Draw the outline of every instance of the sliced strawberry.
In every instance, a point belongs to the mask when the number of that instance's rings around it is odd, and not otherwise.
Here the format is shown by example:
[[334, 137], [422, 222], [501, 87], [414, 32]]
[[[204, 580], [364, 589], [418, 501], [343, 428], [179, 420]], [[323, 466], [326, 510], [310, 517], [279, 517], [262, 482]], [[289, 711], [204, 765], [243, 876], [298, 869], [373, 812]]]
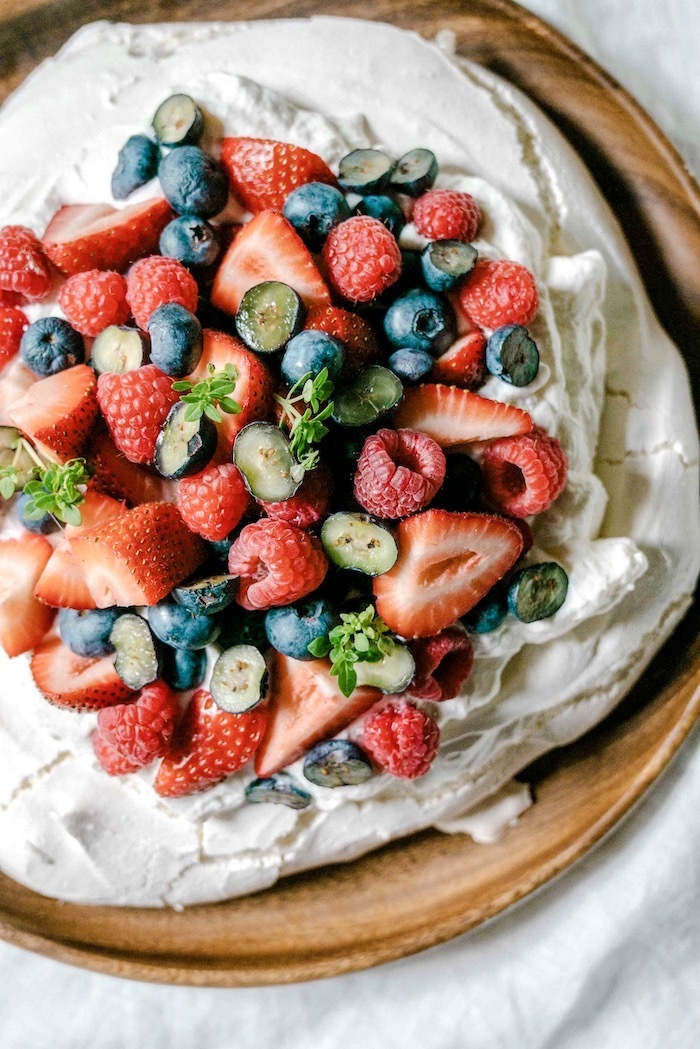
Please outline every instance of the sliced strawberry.
[[246, 291], [264, 281], [278, 281], [288, 284], [298, 293], [307, 308], [330, 304], [330, 294], [310, 253], [289, 222], [281, 215], [272, 211], [263, 211], [242, 228], [233, 241], [220, 264], [211, 293], [211, 301], [214, 306], [230, 314], [235, 314]]
[[403, 399], [394, 416], [394, 423], [397, 428], [407, 428], [427, 434], [443, 447], [529, 432], [533, 427], [532, 419], [527, 412], [515, 406], [486, 398], [467, 390], [439, 384], [427, 384], [406, 390]]
[[204, 333], [203, 353], [197, 368], [189, 378], [194, 379], [203, 377], [207, 374], [209, 365], [213, 365], [217, 371], [221, 371], [227, 363], [233, 364], [237, 376], [235, 389], [230, 396], [242, 407], [238, 414], [224, 414], [222, 423], [218, 425], [219, 439], [219, 451], [223, 460], [230, 461], [232, 448], [235, 438], [242, 428], [252, 421], [269, 418], [272, 413], [274, 381], [271, 373], [266, 365], [237, 339], [231, 336], [217, 331], [206, 329]]
[[177, 502], [178, 484], [135, 464], [130, 462], [116, 447], [109, 434], [104, 430], [98, 429], [93, 435], [86, 453], [88, 464], [93, 473], [92, 483], [96, 489], [117, 499], [125, 500], [132, 506], [155, 502]]
[[88, 365], [78, 365], [37, 381], [9, 409], [10, 418], [17, 427], [32, 439], [34, 444], [49, 457], [64, 462], [81, 454], [98, 414], [95, 374]]
[[31, 670], [36, 686], [51, 703], [75, 710], [96, 710], [124, 701], [133, 694], [116, 673], [113, 657], [87, 658], [76, 655], [57, 638], [49, 638], [42, 642], [34, 651], [31, 662]]
[[310, 182], [319, 182], [337, 185], [337, 179], [322, 159], [315, 154], [301, 147], [273, 140], [243, 137], [223, 138], [221, 158], [236, 198], [250, 211], [257, 212], [266, 209], [281, 211], [287, 196], [293, 189]]
[[152, 605], [169, 594], [173, 587], [187, 577], [204, 561], [207, 551], [206, 544], [187, 529], [176, 507], [168, 503], [148, 503], [128, 511], [116, 520], [87, 530], [69, 540], [72, 550], [82, 569], [96, 607], [139, 605]]
[[69, 205], [60, 208], [50, 221], [42, 241], [44, 251], [59, 270], [68, 275], [92, 269], [124, 271], [133, 261], [157, 252], [160, 234], [164, 227], [174, 217], [168, 202], [158, 197], [117, 210], [108, 204]]
[[170, 797], [183, 796], [207, 789], [242, 768], [250, 759], [259, 745], [264, 732], [267, 719], [267, 710], [262, 706], [240, 714], [227, 713], [216, 705], [208, 692], [199, 689], [195, 694], [176, 732], [170, 754], [161, 763], [154, 786], [157, 794]]
[[336, 678], [329, 674], [330, 664], [327, 660], [299, 661], [274, 651], [271, 673], [272, 686], [268, 727], [256, 757], [255, 768], [259, 776], [269, 776], [292, 763], [318, 741], [335, 735], [371, 707], [381, 696], [381, 692], [374, 688], [364, 687], [356, 688], [348, 699], [341, 693]]
[[0, 426], [11, 426], [12, 424], [9, 412], [14, 403], [22, 397], [32, 385], [38, 381], [36, 374], [26, 367], [20, 358], [16, 357], [1, 370], [0, 377]]
[[486, 339], [483, 332], [476, 330], [460, 338], [439, 357], [435, 361], [430, 377], [437, 383], [451, 384], [463, 388], [475, 390], [484, 384], [488, 375], [485, 361]]
[[33, 648], [42, 640], [52, 623], [54, 612], [34, 598], [34, 589], [52, 553], [52, 546], [44, 536], [27, 534], [18, 539], [0, 540], [0, 643], [9, 657], [16, 656]]
[[456, 513], [443, 510], [427, 510], [399, 523], [396, 534], [400, 554], [392, 569], [372, 581], [378, 613], [390, 628], [405, 638], [430, 637], [451, 625], [473, 607], [513, 565], [522, 551], [523, 539], [518, 527], [507, 519], [486, 514]]

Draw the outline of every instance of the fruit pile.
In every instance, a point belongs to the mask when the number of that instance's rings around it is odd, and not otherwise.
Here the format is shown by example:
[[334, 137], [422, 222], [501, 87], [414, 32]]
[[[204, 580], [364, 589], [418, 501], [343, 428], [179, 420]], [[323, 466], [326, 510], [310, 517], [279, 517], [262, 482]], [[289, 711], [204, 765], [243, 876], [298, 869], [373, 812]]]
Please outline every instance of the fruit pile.
[[[342, 158], [337, 177], [320, 157], [291, 144], [251, 138], [224, 138], [219, 159], [200, 148], [203, 114], [190, 96], [176, 94], [161, 104], [153, 120], [154, 137], [134, 135], [121, 148], [111, 194], [122, 201], [157, 177], [163, 194], [116, 209], [108, 203], [60, 207], [40, 240], [27, 228], [0, 230], [0, 493], [24, 529], [19, 537], [0, 540], [0, 642], [10, 657], [29, 652], [35, 685], [52, 704], [98, 712], [93, 741], [98, 762], [112, 775], [130, 774], [159, 759], [154, 790], [169, 797], [206, 789], [256, 759], [246, 798], [305, 808], [312, 796], [283, 769], [303, 756], [303, 777], [328, 789], [362, 782], [379, 771], [407, 779], [427, 773], [439, 747], [439, 729], [429, 705], [456, 698], [469, 678], [474, 657], [468, 634], [496, 630], [509, 613], [527, 624], [555, 613], [565, 600], [568, 578], [558, 563], [518, 563], [532, 544], [527, 518], [545, 511], [566, 485], [567, 461], [558, 441], [536, 427], [526, 410], [475, 393], [490, 375], [519, 388], [533, 383], [539, 369], [539, 351], [527, 328], [540, 304], [534, 278], [522, 265], [480, 256], [474, 245], [482, 218], [471, 195], [434, 187], [439, 165], [429, 149], [415, 148], [396, 162], [378, 149], [359, 149]], [[54, 294], [62, 313], [29, 322], [22, 307]], [[401, 232], [409, 224], [426, 245], [421, 252], [401, 249]], [[228, 222], [230, 196], [251, 215], [241, 226]]]

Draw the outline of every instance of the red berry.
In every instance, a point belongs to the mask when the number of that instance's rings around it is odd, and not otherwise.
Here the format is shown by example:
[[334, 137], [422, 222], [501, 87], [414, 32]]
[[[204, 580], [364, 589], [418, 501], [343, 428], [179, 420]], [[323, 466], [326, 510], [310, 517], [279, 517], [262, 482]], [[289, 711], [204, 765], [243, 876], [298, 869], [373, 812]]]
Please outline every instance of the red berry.
[[356, 314], [335, 306], [318, 306], [309, 311], [305, 325], [307, 329], [320, 330], [340, 340], [343, 344], [345, 351], [345, 360], [343, 368], [343, 379], [351, 379], [368, 365], [377, 361], [380, 355], [380, 346], [374, 331], [368, 322]]
[[196, 281], [189, 271], [178, 261], [169, 257], [151, 256], [134, 263], [127, 276], [127, 300], [138, 326], [143, 329], [147, 328], [149, 319], [153, 311], [161, 305], [168, 303], [178, 303], [192, 312], [196, 312], [198, 303], [198, 289]]
[[471, 194], [443, 189], [429, 190], [415, 202], [412, 215], [412, 219], [418, 233], [430, 240], [457, 240], [467, 242], [473, 240], [479, 229], [481, 222], [481, 214], [477, 204]]
[[138, 771], [142, 766], [138, 763], [124, 756], [111, 744], [105, 738], [99, 730], [95, 730], [92, 734], [92, 743], [94, 752], [101, 767], [110, 775], [119, 776], [132, 773]]
[[20, 226], [8, 226], [0, 230], [0, 288], [23, 296], [30, 300], [42, 300], [47, 297], [51, 282], [50, 269], [40, 241], [30, 229]]
[[227, 172], [235, 196], [250, 211], [257, 212], [267, 209], [281, 211], [288, 195], [293, 189], [310, 182], [337, 184], [336, 178], [322, 159], [306, 149], [290, 144], [268, 139], [239, 137], [224, 139], [222, 143], [221, 160]]
[[435, 383], [442, 383], [472, 390], [478, 389], [486, 381], [487, 373], [485, 360], [486, 350], [486, 338], [481, 331], [475, 330], [457, 340], [448, 350], [435, 360], [430, 377]]
[[147, 365], [124, 374], [106, 373], [99, 376], [97, 387], [97, 399], [115, 445], [133, 463], [151, 463], [154, 456], [156, 439], [171, 408], [179, 399], [179, 394], [172, 390], [173, 380], [154, 365]]
[[414, 641], [410, 646], [416, 662], [416, 674], [410, 687], [406, 690], [412, 697], [429, 702], [439, 702], [448, 700], [458, 696], [469, 677], [473, 666], [473, 648], [468, 638], [462, 630], [455, 628], [450, 628], [435, 636]]
[[125, 324], [129, 316], [130, 312], [126, 299], [126, 282], [121, 275], [113, 271], [90, 270], [70, 276], [59, 292], [58, 302], [66, 317], [75, 329], [87, 336], [96, 336], [108, 326]]
[[542, 431], [536, 430], [527, 434], [495, 440], [487, 448], [483, 456], [482, 467], [485, 487], [488, 497], [498, 509], [512, 517], [521, 518], [541, 513], [550, 506], [564, 488], [567, 476], [567, 460], [559, 442]]
[[528, 269], [518, 263], [505, 260], [494, 261], [483, 259], [478, 261], [459, 295], [459, 306], [472, 322], [482, 327], [494, 329], [511, 323], [526, 326], [532, 321], [539, 307], [539, 296], [534, 277]]
[[247, 525], [231, 546], [229, 554], [229, 572], [240, 577], [237, 601], [244, 608], [251, 610], [290, 604], [308, 595], [320, 586], [328, 570], [328, 563], [319, 540], [296, 526], [279, 520], [263, 519]]
[[326, 514], [333, 487], [332, 475], [326, 466], [322, 464], [306, 474], [302, 483], [295, 495], [285, 501], [274, 503], [268, 502], [260, 504], [263, 511], [270, 518], [290, 523], [302, 529], [309, 529], [319, 522]]
[[0, 306], [7, 306], [20, 307], [26, 304], [26, 297], [15, 292], [6, 290], [0, 287]]
[[240, 521], [250, 502], [250, 498], [240, 473], [232, 462], [208, 467], [199, 474], [180, 481], [178, 492], [178, 507], [183, 519], [190, 530], [211, 541], [221, 540], [227, 537]]
[[100, 711], [97, 720], [97, 732], [119, 755], [137, 768], [144, 767], [156, 758], [164, 755], [168, 750], [179, 711], [177, 697], [162, 680], [157, 680], [142, 689], [134, 702], [109, 707]]
[[358, 461], [354, 484], [354, 498], [370, 513], [381, 518], [402, 518], [421, 510], [432, 500], [444, 480], [446, 469], [446, 458], [439, 445], [425, 434], [407, 429], [392, 430], [384, 428], [366, 439]]
[[368, 717], [364, 725], [360, 742], [362, 747], [383, 771], [398, 778], [414, 779], [427, 773], [437, 753], [440, 739], [439, 729], [434, 719], [411, 703], [399, 701], [388, 703]]
[[395, 238], [379, 220], [364, 216], [355, 216], [336, 226], [328, 236], [323, 249], [323, 256], [333, 285], [342, 296], [354, 302], [365, 302], [373, 299], [397, 281], [401, 273], [401, 254]]
[[24, 434], [30, 437], [38, 450], [50, 458], [63, 462], [82, 454], [99, 413], [96, 391], [95, 373], [88, 365], [82, 364], [61, 371], [33, 383], [23, 395], [14, 400], [8, 411], [9, 418]]
[[13, 306], [0, 306], [0, 368], [4, 367], [19, 351], [22, 335], [29, 325], [28, 319], [23, 311]]

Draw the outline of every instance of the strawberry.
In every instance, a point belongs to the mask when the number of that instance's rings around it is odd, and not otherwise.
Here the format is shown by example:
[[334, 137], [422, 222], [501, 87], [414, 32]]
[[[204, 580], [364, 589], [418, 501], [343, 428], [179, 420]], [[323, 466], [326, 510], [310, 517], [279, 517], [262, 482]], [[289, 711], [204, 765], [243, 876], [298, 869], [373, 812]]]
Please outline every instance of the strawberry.
[[113, 656], [97, 658], [81, 657], [74, 653], [57, 638], [53, 637], [45, 640], [35, 649], [31, 661], [31, 671], [36, 685], [46, 699], [56, 705], [76, 710], [96, 710], [122, 702], [133, 694], [116, 673]]
[[219, 453], [223, 459], [230, 461], [234, 440], [242, 428], [252, 421], [269, 417], [272, 413], [274, 380], [267, 366], [237, 339], [221, 332], [205, 329], [203, 340], [203, 353], [197, 368], [188, 378], [193, 379], [206, 377], [209, 365], [213, 365], [217, 371], [221, 371], [227, 363], [233, 364], [237, 376], [235, 389], [230, 396], [241, 406], [241, 412], [234, 414], [225, 414], [222, 421], [218, 426], [219, 440]]
[[224, 138], [222, 145], [221, 160], [227, 172], [234, 195], [249, 211], [258, 212], [266, 209], [281, 211], [287, 196], [293, 189], [310, 182], [319, 182], [337, 185], [336, 177], [321, 158], [304, 148], [273, 140], [243, 137]]
[[377, 361], [380, 355], [380, 348], [378, 339], [369, 323], [357, 314], [335, 306], [319, 306], [309, 311], [305, 325], [307, 329], [320, 330], [342, 341], [345, 351], [345, 360], [343, 368], [343, 378], [348, 379], [353, 378], [368, 365]]
[[306, 246], [288, 221], [281, 215], [272, 211], [263, 211], [242, 228], [229, 247], [221, 262], [212, 288], [211, 303], [228, 314], [235, 314], [246, 291], [259, 283], [271, 280], [286, 283], [296, 291], [308, 308], [330, 304], [330, 297], [328, 289]]
[[456, 387], [437, 384], [428, 384], [406, 390], [402, 401], [394, 416], [394, 426], [424, 432], [443, 447], [529, 432], [533, 427], [532, 419], [527, 412], [515, 406], [492, 400]]
[[195, 793], [209, 788], [240, 769], [250, 760], [261, 741], [267, 721], [267, 710], [259, 707], [241, 714], [232, 714], [219, 709], [207, 691], [197, 690], [177, 730], [171, 751], [162, 761], [154, 784], [156, 792], [162, 796], [175, 797]]
[[187, 529], [176, 507], [169, 503], [148, 503], [127, 512], [115, 520], [84, 531], [69, 540], [72, 550], [81, 566], [95, 604], [100, 608], [115, 605], [152, 605], [168, 595], [174, 586], [188, 576], [204, 561], [207, 553], [205, 543]]
[[334, 736], [377, 702], [382, 693], [376, 688], [357, 687], [347, 699], [341, 692], [336, 678], [329, 675], [330, 665], [328, 660], [296, 660], [272, 650], [270, 708], [267, 730], [257, 754], [255, 763], [256, 773], [262, 777], [267, 777], [292, 763], [318, 741]]
[[179, 399], [179, 393], [172, 390], [173, 380], [154, 365], [146, 365], [131, 371], [123, 373], [102, 373], [97, 382], [97, 399], [114, 444], [133, 463], [151, 464], [154, 456], [156, 440], [171, 408]]
[[107, 204], [69, 205], [60, 208], [50, 221], [42, 241], [44, 251], [58, 269], [65, 274], [73, 274], [92, 269], [124, 271], [133, 261], [157, 251], [161, 231], [174, 216], [170, 207], [164, 199], [157, 198], [131, 205], [119, 210]]
[[474, 330], [459, 339], [435, 360], [430, 376], [436, 382], [474, 390], [483, 385], [487, 378], [486, 359], [486, 339], [482, 331]]
[[13, 360], [2, 369], [0, 380], [0, 426], [11, 426], [10, 410], [16, 401], [25, 394], [30, 387], [38, 381], [36, 376], [23, 362], [17, 355]]
[[473, 607], [513, 565], [522, 552], [523, 540], [519, 529], [507, 519], [485, 514], [458, 513], [435, 509], [425, 511], [400, 522], [395, 532], [400, 554], [390, 571], [372, 580], [378, 613], [390, 628], [405, 638], [429, 637], [450, 626]]
[[54, 612], [43, 605], [34, 597], [34, 589], [52, 553], [52, 547], [46, 538], [40, 535], [24, 534], [21, 538], [0, 540], [0, 643], [9, 657], [16, 656], [33, 648], [42, 640], [52, 623]]
[[176, 502], [178, 485], [129, 461], [117, 448], [106, 430], [98, 429], [93, 435], [86, 453], [89, 468], [93, 471], [92, 482], [95, 489], [120, 500], [125, 500], [132, 506], [153, 502]]
[[39, 451], [45, 453], [49, 458], [64, 462], [81, 454], [98, 414], [96, 391], [97, 384], [93, 370], [88, 365], [77, 365], [35, 382], [24, 395], [12, 404], [9, 410], [10, 419], [18, 428], [31, 438]]
[[169, 748], [179, 710], [177, 697], [162, 680], [157, 680], [142, 689], [134, 702], [112, 706], [99, 712], [97, 720], [97, 731], [109, 745], [136, 767], [144, 767], [156, 758], [164, 756]]
[[24, 311], [12, 306], [0, 306], [0, 368], [2, 368], [15, 357], [19, 350], [22, 336], [29, 325], [29, 321]]

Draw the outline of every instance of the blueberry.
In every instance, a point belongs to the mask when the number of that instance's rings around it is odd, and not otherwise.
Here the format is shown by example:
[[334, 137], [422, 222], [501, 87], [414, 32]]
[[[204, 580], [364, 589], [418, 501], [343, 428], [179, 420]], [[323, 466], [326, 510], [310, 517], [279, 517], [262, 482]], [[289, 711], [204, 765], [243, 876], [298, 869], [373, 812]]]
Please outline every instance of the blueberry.
[[439, 508], [455, 512], [471, 512], [479, 508], [479, 499], [482, 489], [482, 472], [476, 461], [469, 456], [458, 452], [449, 452], [446, 456], [446, 475], [442, 485], [431, 505], [435, 508]]
[[57, 528], [57, 522], [53, 516], [46, 511], [39, 517], [35, 519], [29, 518], [26, 513], [27, 504], [32, 500], [32, 496], [22, 493], [18, 497], [16, 504], [16, 510], [17, 516], [23, 528], [31, 532], [39, 534], [49, 534]]
[[394, 191], [415, 197], [419, 197], [433, 186], [438, 173], [437, 159], [432, 151], [424, 148], [416, 148], [401, 156], [392, 174], [390, 186]]
[[241, 300], [235, 319], [237, 335], [251, 349], [259, 353], [273, 353], [285, 347], [292, 337], [301, 331], [305, 317], [305, 308], [298, 294], [287, 284], [277, 281], [264, 281], [246, 290]]
[[539, 368], [539, 354], [536, 344], [524, 326], [513, 324], [509, 324], [495, 330], [488, 339], [485, 360], [488, 372], [517, 387], [527, 386], [536, 378]]
[[158, 167], [160, 159], [160, 149], [156, 143], [144, 135], [133, 135], [126, 142], [119, 152], [117, 165], [112, 175], [111, 188], [113, 197], [118, 200], [124, 200], [135, 190], [146, 184], [158, 174]]
[[339, 511], [326, 518], [321, 529], [321, 540], [324, 550], [332, 564], [342, 568], [373, 576], [381, 575], [392, 568], [398, 558], [398, 548], [392, 532], [386, 525], [375, 520], [365, 513]]
[[79, 656], [87, 658], [97, 658], [115, 652], [114, 646], [110, 641], [110, 634], [117, 619], [128, 611], [120, 606], [102, 609], [81, 611], [70, 609], [62, 609], [59, 613], [58, 622], [61, 638], [68, 648]]
[[230, 548], [235, 538], [233, 534], [224, 539], [206, 542], [210, 552], [210, 561], [227, 569]]
[[216, 261], [220, 252], [220, 244], [217, 233], [212, 226], [196, 215], [181, 215], [169, 223], [161, 233], [159, 245], [161, 255], [176, 259], [188, 267], [195, 268], [211, 266]]
[[413, 348], [402, 348], [393, 352], [388, 359], [387, 364], [390, 370], [394, 372], [405, 384], [417, 383], [431, 371], [435, 360], [427, 351]]
[[179, 93], [168, 97], [158, 108], [153, 118], [152, 125], [159, 143], [167, 147], [181, 147], [188, 143], [196, 143], [200, 139], [204, 129], [204, 119], [201, 110], [191, 97], [183, 93]]
[[156, 308], [151, 314], [148, 321], [148, 330], [151, 341], [151, 362], [166, 374], [178, 378], [188, 375], [195, 369], [201, 358], [203, 350], [203, 339], [201, 323], [193, 313], [180, 304], [172, 302], [164, 304]]
[[425, 284], [434, 291], [445, 292], [456, 286], [474, 269], [478, 256], [476, 249], [470, 244], [454, 240], [443, 240], [429, 243], [421, 254], [421, 265]]
[[65, 319], [51, 316], [41, 318], [29, 325], [22, 337], [20, 347], [20, 354], [25, 364], [38, 376], [50, 376], [85, 361], [85, 350], [82, 337]]
[[166, 599], [148, 609], [148, 621], [155, 635], [167, 645], [176, 648], [200, 650], [217, 639], [219, 632], [219, 626], [216, 618], [204, 615], [194, 615], [181, 605]]
[[233, 461], [238, 468], [250, 493], [257, 499], [264, 502], [279, 502], [293, 497], [303, 478], [303, 472], [294, 458], [287, 435], [276, 425], [257, 420], [243, 428], [236, 437], [233, 450]]
[[393, 371], [380, 365], [372, 365], [360, 373], [350, 385], [346, 386], [334, 395], [332, 419], [339, 425], [349, 427], [365, 427], [373, 425], [380, 417], [394, 409], [403, 397], [403, 385]]
[[178, 479], [199, 473], [209, 462], [213, 456], [217, 445], [217, 430], [215, 424], [205, 413], [194, 419], [187, 417], [190, 405], [179, 400], [171, 409], [157, 437], [153, 465], [162, 476], [171, 479]]
[[112, 628], [109, 639], [116, 652], [114, 667], [117, 673], [128, 687], [136, 691], [157, 679], [161, 675], [162, 657], [162, 647], [155, 638], [146, 620], [135, 613], [127, 612], [117, 618]]
[[320, 250], [327, 236], [334, 227], [351, 216], [351, 211], [343, 194], [336, 188], [325, 183], [313, 182], [301, 186], [291, 192], [286, 199], [283, 210], [284, 215], [312, 251]]
[[240, 714], [255, 707], [266, 698], [268, 689], [268, 674], [265, 659], [261, 651], [254, 646], [247, 644], [239, 644], [221, 652], [213, 668], [209, 688], [211, 696], [219, 708], [229, 713]]
[[175, 649], [165, 645], [163, 652], [162, 676], [168, 685], [176, 691], [185, 691], [197, 688], [202, 684], [206, 675], [207, 665], [207, 654], [204, 649], [196, 650]]
[[186, 145], [175, 149], [164, 157], [160, 164], [159, 175], [163, 192], [169, 203], [178, 214], [185, 215], [193, 214], [206, 219], [219, 213], [226, 205], [228, 198], [228, 183], [226, 174], [222, 166], [215, 160], [196, 146]]
[[390, 197], [383, 195], [366, 195], [358, 204], [355, 209], [355, 214], [366, 215], [377, 219], [385, 225], [394, 236], [398, 237], [406, 222], [404, 214], [400, 206]]
[[290, 388], [302, 378], [309, 374], [316, 376], [326, 367], [330, 380], [335, 383], [340, 377], [344, 362], [345, 354], [343, 345], [339, 340], [322, 331], [308, 329], [299, 333], [288, 342], [281, 363], [281, 372], [284, 380]]
[[283, 773], [279, 773], [273, 776], [254, 780], [246, 787], [245, 794], [246, 801], [250, 803], [268, 803], [281, 804], [292, 809], [299, 810], [308, 807], [311, 803], [312, 799], [310, 795], [296, 784], [290, 775]]
[[309, 751], [304, 761], [303, 773], [307, 780], [316, 785], [329, 788], [358, 785], [372, 777], [372, 766], [369, 759], [359, 746], [349, 740], [333, 739], [318, 744]]
[[507, 615], [507, 594], [502, 586], [497, 585], [462, 618], [462, 622], [468, 631], [479, 634], [490, 633], [499, 628]]
[[213, 615], [228, 607], [234, 599], [238, 583], [237, 577], [227, 574], [219, 574], [201, 578], [180, 584], [173, 590], [172, 595], [177, 602], [194, 614]]
[[454, 313], [450, 304], [446, 299], [432, 291], [414, 288], [398, 298], [389, 308], [384, 319], [384, 329], [389, 342], [397, 348], [412, 348], [424, 350], [435, 355], [440, 354], [450, 346], [456, 337], [456, 325]]
[[564, 603], [568, 590], [568, 575], [562, 567], [553, 561], [530, 566], [519, 571], [512, 577], [508, 590], [508, 607], [511, 613], [522, 622], [530, 623], [552, 616]]
[[339, 183], [344, 188], [362, 195], [381, 193], [387, 186], [395, 168], [395, 163], [384, 152], [374, 149], [356, 149], [342, 158], [339, 163]]
[[247, 611], [236, 605], [232, 605], [217, 617], [217, 621], [220, 629], [216, 644], [222, 649], [227, 649], [237, 645], [248, 644], [260, 649], [265, 649], [269, 647], [265, 626], [266, 611]]
[[269, 643], [281, 653], [291, 658], [302, 660], [310, 660], [314, 657], [308, 652], [308, 646], [316, 639], [325, 636], [340, 621], [329, 602], [322, 599], [311, 599], [294, 605], [270, 609], [266, 614], [265, 627]]

